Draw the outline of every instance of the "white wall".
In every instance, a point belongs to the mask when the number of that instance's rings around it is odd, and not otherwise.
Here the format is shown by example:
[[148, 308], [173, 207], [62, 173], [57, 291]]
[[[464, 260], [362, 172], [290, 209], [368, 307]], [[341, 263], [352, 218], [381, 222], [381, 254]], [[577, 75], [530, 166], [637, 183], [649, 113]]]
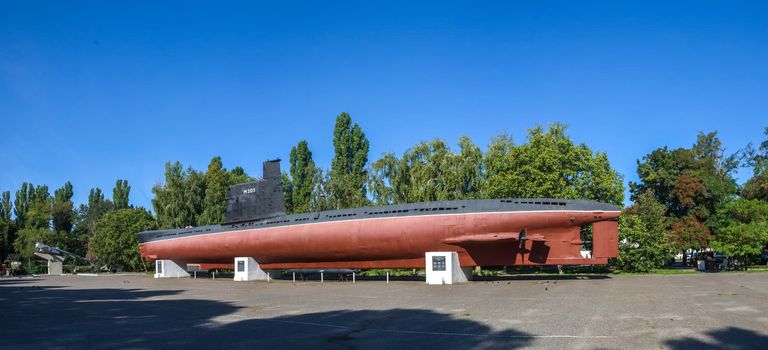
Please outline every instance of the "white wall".
[[188, 277], [190, 276], [186, 269], [186, 263], [178, 262], [171, 260], [156, 260], [155, 265], [156, 269], [155, 278], [173, 278]]
[[471, 280], [472, 274], [472, 267], [462, 268], [459, 264], [458, 254], [455, 252], [427, 252], [425, 256], [426, 258], [426, 283], [432, 285], [437, 285], [459, 283]]

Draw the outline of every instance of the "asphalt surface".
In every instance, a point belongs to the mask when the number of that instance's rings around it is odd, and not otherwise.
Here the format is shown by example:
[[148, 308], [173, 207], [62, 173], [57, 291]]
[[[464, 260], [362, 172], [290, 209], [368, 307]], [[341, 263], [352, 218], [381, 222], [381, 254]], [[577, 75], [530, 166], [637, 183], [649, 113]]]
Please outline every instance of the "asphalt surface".
[[609, 276], [573, 277], [526, 277], [449, 286], [430, 286], [414, 281], [381, 281], [335, 282], [237, 282], [219, 279], [155, 279], [144, 275], [89, 276], [54, 276], [0, 279], [0, 349], [173, 349], [241, 348], [246, 349], [454, 349], [519, 348], [556, 349], [768, 349], [768, 273], [690, 274], [686, 275]]

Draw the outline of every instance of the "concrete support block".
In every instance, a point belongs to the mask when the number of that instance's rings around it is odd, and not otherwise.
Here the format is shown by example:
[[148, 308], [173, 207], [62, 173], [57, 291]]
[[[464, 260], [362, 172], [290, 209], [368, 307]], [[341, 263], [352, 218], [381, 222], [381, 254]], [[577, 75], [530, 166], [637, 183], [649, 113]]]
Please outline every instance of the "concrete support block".
[[234, 262], [235, 264], [235, 273], [234, 280], [237, 281], [253, 281], [251, 280], [264, 281], [280, 277], [281, 270], [261, 269], [258, 263], [252, 257], [236, 257]]
[[47, 262], [48, 275], [61, 275], [63, 272], [63, 263], [59, 261], [49, 260]]
[[186, 269], [186, 263], [179, 262], [171, 260], [156, 260], [155, 264], [156, 270], [154, 276], [156, 278], [175, 278], [188, 277], [190, 276]]
[[457, 283], [466, 282], [472, 279], [472, 267], [461, 267], [459, 264], [458, 254], [455, 252], [426, 252], [426, 283], [432, 285], [452, 284]]

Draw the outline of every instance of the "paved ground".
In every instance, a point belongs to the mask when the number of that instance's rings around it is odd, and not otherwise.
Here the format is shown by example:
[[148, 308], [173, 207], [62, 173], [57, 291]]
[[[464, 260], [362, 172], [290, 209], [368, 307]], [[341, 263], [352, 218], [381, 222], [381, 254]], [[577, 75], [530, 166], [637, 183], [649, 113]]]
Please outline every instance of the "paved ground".
[[157, 348], [222, 348], [273, 349], [283, 348], [394, 349], [467, 348], [614, 349], [764, 349], [768, 347], [768, 273], [631, 276], [551, 279], [523, 278], [449, 286], [427, 286], [418, 282], [359, 281], [355, 284], [335, 282], [270, 283], [180, 279], [156, 280], [146, 276], [58, 276], [29, 279], [0, 279], [0, 347], [4, 349], [109, 348], [134, 349]]

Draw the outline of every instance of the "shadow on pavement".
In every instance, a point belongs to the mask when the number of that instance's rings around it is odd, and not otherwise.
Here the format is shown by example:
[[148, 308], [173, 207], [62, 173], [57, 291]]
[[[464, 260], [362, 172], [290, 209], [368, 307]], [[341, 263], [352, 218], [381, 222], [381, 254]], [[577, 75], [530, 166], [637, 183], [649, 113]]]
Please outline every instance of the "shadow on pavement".
[[244, 309], [227, 302], [195, 299], [173, 299], [180, 292], [173, 290], [112, 289], [68, 289], [57, 287], [3, 284], [0, 288], [0, 299], [4, 299], [0, 321], [0, 343], [4, 349], [84, 348], [89, 349], [116, 348], [146, 349], [169, 348], [198, 349], [216, 348], [279, 349], [337, 348], [342, 349], [364, 348], [368, 349], [477, 348], [513, 348], [528, 345], [535, 338], [526, 333], [510, 329], [494, 331], [486, 325], [460, 316], [415, 309], [365, 310], [352, 311], [342, 310], [258, 319], [262, 306]]
[[2, 276], [4, 277], [0, 277], [0, 283], [7, 284], [14, 284], [32, 282], [34, 281], [34, 278], [28, 277], [10, 277]]
[[726, 327], [728, 328], [719, 329], [703, 333], [707, 336], [711, 338], [711, 341], [704, 341], [690, 337], [687, 337], [665, 341], [666, 346], [674, 350], [691, 350], [728, 349], [736, 350], [759, 349], [764, 349], [768, 348], [768, 336], [756, 332], [751, 330], [735, 327]]

